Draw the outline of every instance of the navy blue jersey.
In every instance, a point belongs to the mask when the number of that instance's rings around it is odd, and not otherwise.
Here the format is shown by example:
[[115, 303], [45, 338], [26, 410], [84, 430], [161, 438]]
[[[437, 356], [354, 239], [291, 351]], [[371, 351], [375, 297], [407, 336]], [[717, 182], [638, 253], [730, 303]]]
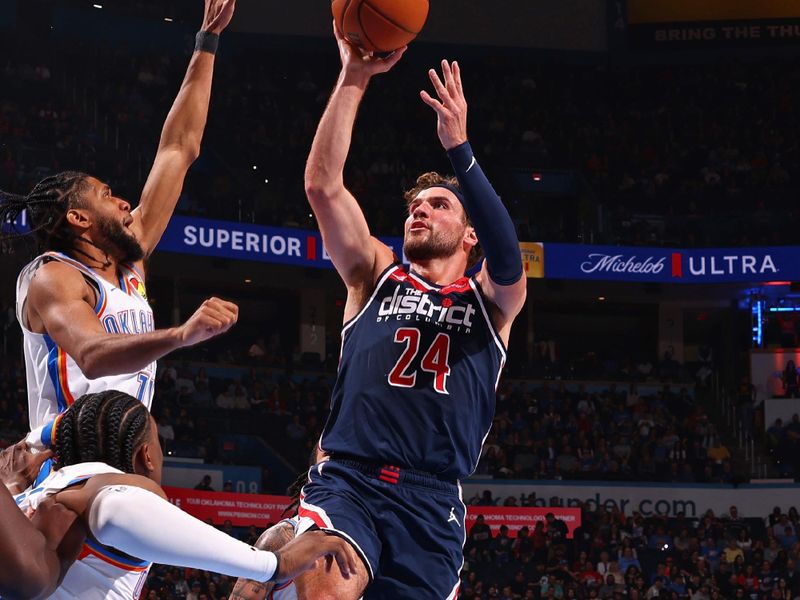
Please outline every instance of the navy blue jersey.
[[505, 349], [490, 320], [482, 294], [476, 280], [465, 277], [445, 287], [436, 286], [394, 264], [382, 274], [371, 297], [359, 314], [344, 326], [339, 371], [332, 397], [331, 412], [320, 441], [321, 448], [328, 453], [352, 456], [432, 473], [447, 479], [460, 479], [473, 472], [494, 416], [496, 388], [505, 359]]

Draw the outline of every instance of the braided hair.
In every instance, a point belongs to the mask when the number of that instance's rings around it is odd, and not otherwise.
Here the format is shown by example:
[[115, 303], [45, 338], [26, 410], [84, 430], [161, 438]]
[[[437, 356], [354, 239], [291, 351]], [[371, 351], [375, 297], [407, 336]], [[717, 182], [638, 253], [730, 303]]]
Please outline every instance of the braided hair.
[[85, 395], [76, 400], [70, 408], [62, 414], [57, 426], [54, 449], [59, 467], [86, 462], [103, 462], [126, 473], [134, 473], [134, 457], [136, 452], [148, 438], [151, 426], [147, 409], [142, 403], [126, 393], [113, 390]]
[[[289, 485], [286, 492], [291, 499], [291, 503], [286, 507], [280, 518], [286, 518], [295, 514], [298, 510], [300, 506], [300, 499], [304, 485], [309, 481], [307, 472], [301, 472], [294, 482]], [[312, 448], [309, 458], [309, 465], [313, 467], [317, 462], [317, 445]]]
[[[74, 246], [79, 236], [69, 227], [66, 216], [69, 209], [84, 207], [83, 195], [89, 187], [87, 174], [75, 171], [65, 171], [46, 178], [37, 183], [27, 195], [23, 196], [0, 191], [0, 227], [10, 224], [14, 234], [20, 235], [19, 230], [13, 224], [25, 211], [30, 225], [30, 232], [22, 235], [33, 235], [41, 250], [53, 250], [66, 253], [71, 252], [86, 254]], [[11, 237], [7, 234], [3, 237]]]
[[307, 473], [303, 472], [298, 477], [287, 489], [287, 495], [289, 495], [291, 499], [291, 503], [286, 507], [281, 515], [281, 518], [287, 518], [294, 515], [298, 510], [300, 506], [300, 496], [304, 485], [308, 483], [308, 477]]

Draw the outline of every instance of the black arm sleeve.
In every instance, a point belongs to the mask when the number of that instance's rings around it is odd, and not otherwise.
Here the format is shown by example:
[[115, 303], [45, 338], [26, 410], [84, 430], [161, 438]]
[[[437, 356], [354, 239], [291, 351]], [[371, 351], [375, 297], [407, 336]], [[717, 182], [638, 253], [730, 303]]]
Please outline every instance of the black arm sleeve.
[[521, 253], [514, 225], [508, 212], [476, 160], [468, 141], [448, 151], [449, 157], [464, 197], [464, 208], [474, 227], [479, 241], [486, 257], [489, 275], [494, 282], [500, 285], [510, 285], [516, 283], [523, 275]]

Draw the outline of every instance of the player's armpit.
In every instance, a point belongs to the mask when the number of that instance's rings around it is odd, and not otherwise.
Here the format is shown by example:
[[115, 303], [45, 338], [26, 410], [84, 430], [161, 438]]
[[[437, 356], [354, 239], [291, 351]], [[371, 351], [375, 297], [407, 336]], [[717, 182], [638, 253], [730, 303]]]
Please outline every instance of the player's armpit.
[[367, 268], [357, 274], [352, 274], [348, 281], [344, 277], [347, 287], [347, 300], [343, 317], [343, 322], [348, 322], [358, 314], [364, 307], [373, 293], [377, 282], [382, 273], [392, 264], [397, 262], [397, 258], [392, 250], [374, 237], [369, 240], [375, 252], [373, 263]]
[[511, 285], [501, 285], [493, 281], [488, 272], [486, 261], [476, 278], [486, 298], [492, 306], [491, 315], [492, 323], [505, 344], [507, 344], [511, 325], [525, 303], [527, 291], [527, 278], [524, 276]]

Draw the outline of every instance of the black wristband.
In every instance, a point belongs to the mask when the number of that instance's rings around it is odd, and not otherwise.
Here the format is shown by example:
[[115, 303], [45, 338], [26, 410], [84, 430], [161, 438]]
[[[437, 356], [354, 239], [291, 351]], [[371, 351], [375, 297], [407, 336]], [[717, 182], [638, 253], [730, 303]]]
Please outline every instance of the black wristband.
[[219, 42], [219, 34], [201, 30], [196, 35], [196, 41], [194, 50], [197, 51], [207, 52], [213, 55], [215, 55], [217, 51]]

